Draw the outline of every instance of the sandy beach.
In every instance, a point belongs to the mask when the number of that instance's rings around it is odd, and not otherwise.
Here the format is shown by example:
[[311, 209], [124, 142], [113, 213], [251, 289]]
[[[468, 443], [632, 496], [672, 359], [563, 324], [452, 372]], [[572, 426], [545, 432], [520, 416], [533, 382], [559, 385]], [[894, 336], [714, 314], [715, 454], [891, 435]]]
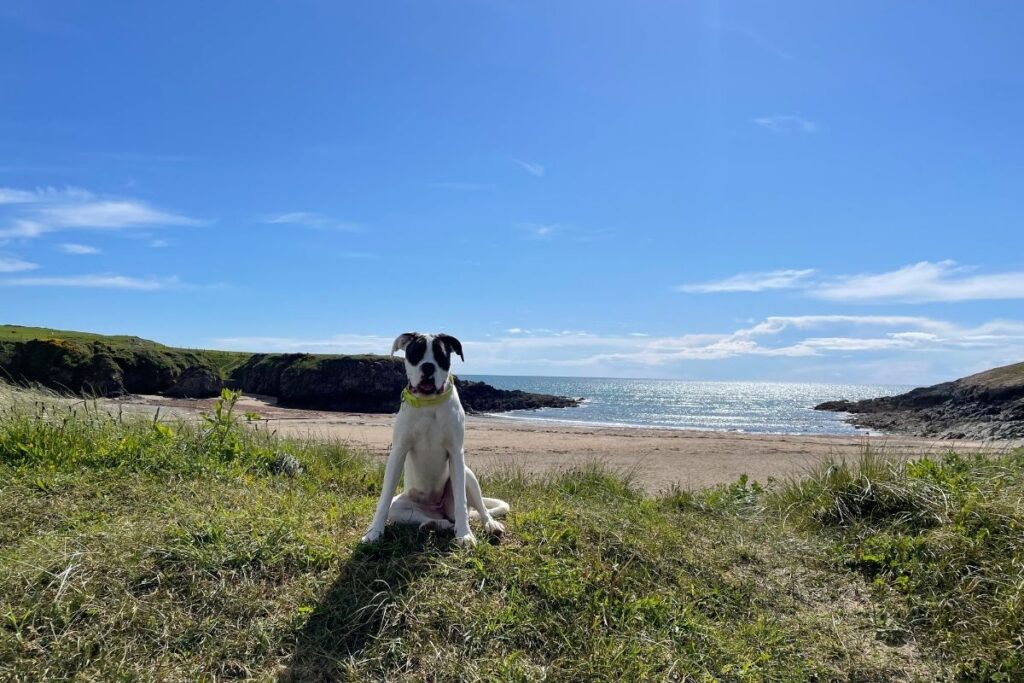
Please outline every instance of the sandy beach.
[[[616, 471], [632, 473], [637, 484], [653, 494], [677, 484], [690, 489], [731, 482], [744, 473], [759, 482], [798, 475], [808, 467], [831, 457], [855, 457], [867, 446], [891, 454], [904, 456], [941, 453], [949, 450], [998, 452], [1011, 447], [1009, 442], [954, 441], [907, 437], [843, 435], [827, 436], [746, 434], [726, 432], [596, 426], [473, 415], [467, 417], [467, 459], [475, 471], [483, 476], [513, 465], [531, 473], [543, 473], [597, 460]], [[269, 429], [281, 435], [343, 442], [353, 448], [383, 458], [390, 444], [394, 416], [293, 409], [276, 406], [271, 399], [248, 396], [242, 398], [236, 410], [260, 414], [258, 429]], [[213, 400], [170, 399], [158, 396], [134, 396], [116, 401], [127, 410], [153, 414], [158, 408], [163, 419], [196, 419], [199, 413], [210, 409]]]

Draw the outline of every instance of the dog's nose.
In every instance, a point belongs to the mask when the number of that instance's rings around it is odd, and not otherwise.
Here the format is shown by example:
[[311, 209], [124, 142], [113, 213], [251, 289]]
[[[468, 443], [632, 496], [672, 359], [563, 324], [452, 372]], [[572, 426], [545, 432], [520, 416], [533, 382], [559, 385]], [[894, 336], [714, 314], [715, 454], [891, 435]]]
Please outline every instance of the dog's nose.
[[420, 366], [422, 372], [424, 376], [433, 376], [435, 369], [435, 365], [431, 363], [425, 363]]

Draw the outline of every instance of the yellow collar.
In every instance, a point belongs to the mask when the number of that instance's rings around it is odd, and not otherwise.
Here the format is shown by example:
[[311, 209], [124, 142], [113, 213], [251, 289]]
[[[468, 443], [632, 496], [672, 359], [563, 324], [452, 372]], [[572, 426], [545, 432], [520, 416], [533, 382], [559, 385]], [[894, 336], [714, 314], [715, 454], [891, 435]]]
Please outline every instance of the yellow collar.
[[452, 396], [454, 385], [454, 375], [449, 375], [445, 390], [441, 393], [433, 396], [419, 396], [411, 392], [408, 386], [403, 389], [402, 396], [402, 401], [416, 408], [437, 406], [447, 401]]

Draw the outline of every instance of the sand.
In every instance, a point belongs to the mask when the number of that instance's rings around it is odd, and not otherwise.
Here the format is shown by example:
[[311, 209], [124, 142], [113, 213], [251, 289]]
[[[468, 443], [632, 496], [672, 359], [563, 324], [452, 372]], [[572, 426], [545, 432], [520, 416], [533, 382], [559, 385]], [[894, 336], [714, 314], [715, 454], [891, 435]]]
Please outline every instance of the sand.
[[[637, 484], [653, 494], [677, 485], [691, 489], [732, 482], [743, 474], [761, 482], [792, 477], [829, 458], [856, 458], [865, 447], [900, 456], [943, 453], [949, 450], [999, 452], [1016, 445], [1006, 442], [956, 441], [909, 437], [844, 435], [815, 436], [797, 435], [768, 435], [670, 429], [606, 427], [472, 415], [467, 417], [466, 458], [475, 472], [483, 476], [509, 466], [518, 467], [530, 473], [543, 473], [597, 460], [615, 471], [632, 474]], [[338, 441], [383, 459], [391, 441], [394, 416], [291, 409], [276, 406], [271, 398], [245, 396], [236, 410], [257, 412], [262, 418], [255, 428], [272, 430], [281, 435]], [[212, 400], [169, 399], [157, 396], [134, 396], [116, 401], [130, 411], [153, 412], [159, 409], [162, 417], [192, 419], [212, 407]]]

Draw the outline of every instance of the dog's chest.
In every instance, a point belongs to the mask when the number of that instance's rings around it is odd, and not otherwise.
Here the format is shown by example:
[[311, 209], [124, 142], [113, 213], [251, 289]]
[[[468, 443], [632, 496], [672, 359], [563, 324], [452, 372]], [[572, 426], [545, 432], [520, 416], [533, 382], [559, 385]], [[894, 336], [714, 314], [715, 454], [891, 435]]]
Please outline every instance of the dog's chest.
[[451, 421], [438, 411], [430, 410], [423, 410], [418, 412], [414, 418], [407, 425], [408, 432], [407, 436], [411, 445], [411, 450], [421, 454], [436, 453], [447, 454], [447, 448], [451, 446]]

